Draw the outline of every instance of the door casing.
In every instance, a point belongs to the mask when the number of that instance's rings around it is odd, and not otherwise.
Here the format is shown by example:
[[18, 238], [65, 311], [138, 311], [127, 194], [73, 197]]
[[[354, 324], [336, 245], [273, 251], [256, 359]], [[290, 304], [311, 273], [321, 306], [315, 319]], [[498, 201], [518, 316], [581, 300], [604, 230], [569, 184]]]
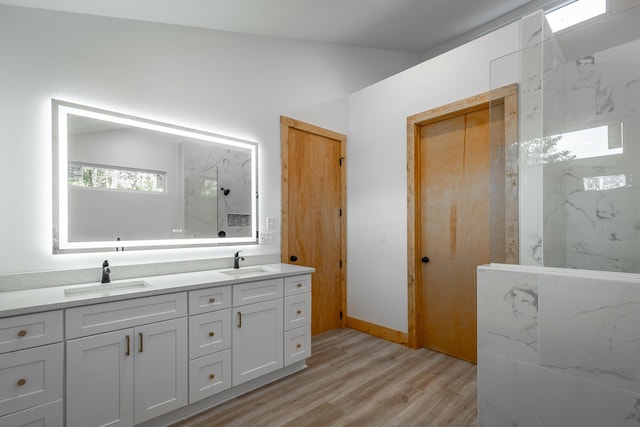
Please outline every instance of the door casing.
[[408, 298], [408, 347], [413, 348], [423, 347], [420, 321], [421, 317], [421, 260], [422, 256], [420, 239], [421, 233], [420, 220], [421, 216], [420, 207], [420, 160], [419, 155], [420, 129], [423, 125], [495, 104], [504, 103], [504, 138], [499, 146], [492, 141], [491, 149], [491, 159], [492, 175], [496, 170], [501, 176], [497, 178], [492, 177], [492, 192], [498, 191], [505, 204], [491, 207], [491, 236], [499, 236], [500, 241], [491, 243], [491, 261], [512, 264], [518, 264], [518, 166], [517, 162], [518, 132], [518, 85], [514, 84], [407, 117], [407, 246], [408, 272], [407, 294]]

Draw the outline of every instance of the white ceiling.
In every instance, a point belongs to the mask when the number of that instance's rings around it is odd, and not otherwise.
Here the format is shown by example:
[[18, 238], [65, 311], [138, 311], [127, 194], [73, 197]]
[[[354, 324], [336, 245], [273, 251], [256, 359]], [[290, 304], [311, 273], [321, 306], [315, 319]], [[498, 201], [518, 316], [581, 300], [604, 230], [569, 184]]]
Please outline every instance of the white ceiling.
[[537, 9], [550, 7], [564, 2], [554, 0], [324, 0], [0, 0], [1, 4], [174, 24], [261, 35], [402, 51], [425, 55], [436, 54], [468, 41]]

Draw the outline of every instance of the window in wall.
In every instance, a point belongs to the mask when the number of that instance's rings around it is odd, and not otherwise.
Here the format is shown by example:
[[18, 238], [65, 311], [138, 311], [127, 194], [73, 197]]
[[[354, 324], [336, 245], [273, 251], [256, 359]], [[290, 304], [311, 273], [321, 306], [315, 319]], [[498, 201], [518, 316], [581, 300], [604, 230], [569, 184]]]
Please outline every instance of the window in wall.
[[577, 0], [552, 11], [546, 13], [546, 18], [553, 32], [557, 32], [600, 15], [606, 13], [607, 9], [607, 0]]
[[132, 169], [102, 165], [86, 164], [74, 162], [68, 162], [68, 184], [72, 187], [78, 187], [99, 189], [142, 192], [157, 193], [165, 193], [166, 172]]
[[619, 154], [623, 153], [622, 128], [622, 124], [619, 126], [610, 126], [606, 125], [569, 132], [552, 136], [549, 139], [554, 142], [549, 149], [564, 155], [554, 160], [551, 156], [549, 162], [589, 158]]
[[619, 188], [631, 187], [631, 175], [619, 174], [621, 175], [596, 176], [583, 178], [584, 191], [598, 191], [609, 190]]

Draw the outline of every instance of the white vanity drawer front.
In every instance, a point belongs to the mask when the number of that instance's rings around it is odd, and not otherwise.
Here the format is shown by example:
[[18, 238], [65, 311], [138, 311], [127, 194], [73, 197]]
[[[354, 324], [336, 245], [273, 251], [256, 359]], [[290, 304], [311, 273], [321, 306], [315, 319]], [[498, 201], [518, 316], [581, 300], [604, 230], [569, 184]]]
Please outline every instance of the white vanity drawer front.
[[189, 359], [193, 359], [226, 349], [231, 347], [231, 308], [203, 314], [195, 316], [189, 317]]
[[221, 286], [189, 292], [189, 313], [192, 315], [223, 309], [231, 307], [231, 299], [232, 297], [231, 286]]
[[231, 367], [231, 349], [227, 349], [189, 362], [189, 402], [190, 404], [228, 389], [232, 386], [231, 378], [232, 374]]
[[4, 354], [0, 355], [0, 416], [47, 403], [62, 398], [63, 380], [63, 343], [58, 343], [46, 346], [38, 347]]
[[63, 321], [62, 310], [4, 318], [0, 320], [0, 353], [18, 350], [62, 341], [63, 337]]
[[305, 359], [311, 356], [311, 325], [284, 332], [284, 366], [286, 366]]
[[288, 277], [284, 278], [285, 296], [295, 295], [303, 293], [307, 293], [311, 292], [311, 276], [309, 273], [308, 275], [304, 275]]
[[186, 292], [169, 294], [107, 303], [84, 306], [66, 310], [66, 338], [70, 339], [105, 332], [186, 316], [187, 312], [187, 297]]
[[261, 281], [238, 284], [233, 286], [233, 304], [235, 307], [253, 303], [261, 302], [281, 298], [283, 297], [283, 279], [273, 279]]
[[284, 311], [284, 329], [285, 331], [304, 326], [311, 325], [311, 294], [308, 293], [286, 297], [285, 296]]
[[0, 418], [0, 426], [5, 427], [33, 427], [37, 426], [52, 427], [63, 427], [63, 400], [57, 400], [57, 401], [1, 417]]

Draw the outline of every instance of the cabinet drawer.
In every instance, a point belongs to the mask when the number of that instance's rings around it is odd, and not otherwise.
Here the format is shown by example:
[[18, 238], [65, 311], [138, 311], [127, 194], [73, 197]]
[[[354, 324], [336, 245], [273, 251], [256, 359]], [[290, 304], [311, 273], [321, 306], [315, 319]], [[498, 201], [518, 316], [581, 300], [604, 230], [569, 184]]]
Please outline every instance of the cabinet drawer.
[[308, 326], [303, 327], [288, 331], [284, 333], [284, 366], [286, 366], [305, 359], [311, 356], [311, 327]]
[[62, 341], [63, 337], [63, 322], [62, 310], [4, 318], [0, 320], [0, 353], [19, 350], [27, 348], [49, 344]]
[[231, 350], [227, 349], [216, 353], [193, 360], [189, 362], [189, 402], [190, 404], [228, 389], [231, 387]]
[[238, 306], [281, 298], [283, 295], [283, 279], [272, 279], [261, 281], [238, 284], [233, 286], [233, 305], [237, 307]]
[[33, 427], [37, 426], [48, 427], [63, 427], [63, 400], [58, 400], [53, 402], [29, 409], [5, 416], [0, 418], [0, 426], [5, 427]]
[[286, 297], [285, 296], [284, 307], [284, 329], [285, 331], [304, 326], [311, 325], [311, 294], [308, 293]]
[[231, 299], [232, 295], [230, 286], [223, 286], [221, 287], [216, 287], [189, 292], [189, 314], [199, 314], [231, 307]]
[[47, 403], [62, 398], [63, 377], [63, 343], [59, 343], [46, 346], [33, 348], [0, 355], [0, 416]]
[[149, 323], [187, 316], [187, 298], [185, 292], [162, 295], [79, 307], [66, 310], [66, 338], [69, 339], [136, 326]]
[[305, 275], [288, 277], [284, 278], [284, 295], [287, 296], [311, 292], [311, 274]]
[[231, 308], [189, 317], [189, 359], [193, 359], [226, 349], [231, 347]]

